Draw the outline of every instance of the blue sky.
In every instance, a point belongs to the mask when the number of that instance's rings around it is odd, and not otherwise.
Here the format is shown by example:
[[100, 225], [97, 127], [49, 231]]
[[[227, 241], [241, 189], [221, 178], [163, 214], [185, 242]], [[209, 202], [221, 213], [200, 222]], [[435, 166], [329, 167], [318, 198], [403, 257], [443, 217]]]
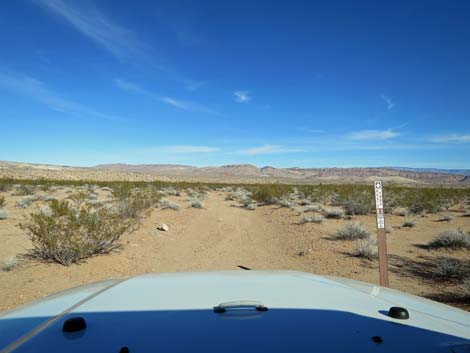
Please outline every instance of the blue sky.
[[1, 121], [0, 160], [87, 166], [103, 163], [160, 163], [202, 165], [242, 163], [288, 167], [406, 166], [411, 167], [470, 168], [470, 2], [466, 1], [208, 1], [111, 1], [22, 0], [1, 2], [0, 23], [0, 113]]

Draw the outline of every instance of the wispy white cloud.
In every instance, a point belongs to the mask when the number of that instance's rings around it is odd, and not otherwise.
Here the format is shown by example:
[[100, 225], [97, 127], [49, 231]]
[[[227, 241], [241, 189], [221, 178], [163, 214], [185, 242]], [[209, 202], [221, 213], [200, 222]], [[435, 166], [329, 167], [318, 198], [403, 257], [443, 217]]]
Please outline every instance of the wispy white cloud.
[[148, 92], [145, 92], [141, 87], [136, 84], [125, 80], [119, 79], [118, 78], [114, 80], [115, 85], [119, 88], [125, 91], [137, 93], [144, 93], [148, 94]]
[[350, 135], [350, 138], [354, 140], [386, 140], [394, 138], [400, 135], [398, 132], [392, 130], [392, 129], [389, 129], [385, 130], [366, 130], [354, 132]]
[[388, 111], [389, 110], [390, 110], [394, 108], [395, 107], [395, 103], [391, 100], [391, 98], [383, 94], [381, 95], [382, 101], [383, 99], [387, 106]]
[[220, 115], [219, 113], [209, 108], [199, 104], [174, 98], [175, 97], [161, 96], [149, 91], [137, 84], [123, 79], [118, 78], [114, 80], [114, 84], [120, 89], [127, 92], [135, 94], [139, 94], [147, 97], [154, 100], [171, 106], [178, 109], [188, 111], [199, 112], [211, 114], [216, 115]]
[[186, 102], [181, 101], [174, 98], [168, 97], [161, 97], [159, 100], [164, 103], [172, 106], [179, 109], [186, 110], [190, 110], [190, 105]]
[[439, 143], [455, 143], [459, 144], [464, 143], [470, 143], [470, 134], [464, 134], [466, 135], [458, 134], [450, 134], [452, 135], [447, 135], [434, 137], [430, 139], [430, 142]]
[[8, 90], [30, 98], [47, 106], [51, 109], [60, 112], [72, 114], [78, 116], [89, 116], [101, 119], [117, 121], [121, 121], [128, 120], [121, 117], [116, 116], [103, 113], [71, 100], [65, 99], [47, 89], [44, 83], [32, 77], [26, 76], [18, 76], [0, 73], [0, 86]]
[[235, 97], [235, 101], [241, 103], [247, 103], [252, 99], [248, 91], [235, 91], [233, 93]]
[[163, 146], [146, 149], [146, 152], [165, 153], [210, 153], [214, 152], [219, 151], [219, 148], [206, 146], [181, 145], [172, 145], [170, 146]]
[[284, 153], [305, 152], [305, 150], [303, 149], [289, 148], [283, 147], [285, 146], [277, 145], [266, 144], [261, 146], [247, 149], [240, 150], [239, 152], [240, 154], [251, 155], [271, 154]]
[[55, 0], [36, 0], [36, 2], [46, 9], [59, 16], [80, 32], [108, 51], [120, 60], [127, 60], [133, 57], [143, 55], [143, 43], [129, 30], [120, 25], [91, 5], [83, 6], [83, 2]]
[[205, 81], [200, 81], [192, 80], [186, 79], [188, 80], [184, 80], [184, 82], [186, 86], [187, 89], [191, 91], [195, 91], [207, 84], [207, 82]]

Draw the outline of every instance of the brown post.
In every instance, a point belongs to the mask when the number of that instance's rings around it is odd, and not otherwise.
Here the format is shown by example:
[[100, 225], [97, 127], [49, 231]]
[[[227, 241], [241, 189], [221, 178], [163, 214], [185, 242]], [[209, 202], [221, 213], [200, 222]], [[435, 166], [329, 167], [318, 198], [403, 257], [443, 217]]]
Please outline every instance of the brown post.
[[382, 182], [378, 180], [374, 182], [375, 196], [376, 207], [377, 225], [378, 248], [379, 264], [380, 285], [385, 287], [389, 287], [387, 260], [386, 232], [385, 227], [384, 207], [383, 202], [383, 197]]

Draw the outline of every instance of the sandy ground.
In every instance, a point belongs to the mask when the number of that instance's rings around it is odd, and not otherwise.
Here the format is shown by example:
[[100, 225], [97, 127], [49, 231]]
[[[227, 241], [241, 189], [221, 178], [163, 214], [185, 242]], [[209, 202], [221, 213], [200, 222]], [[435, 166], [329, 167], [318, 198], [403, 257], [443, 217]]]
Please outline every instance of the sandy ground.
[[[0, 270], [0, 310], [9, 309], [67, 288], [103, 279], [131, 276], [151, 272], [236, 270], [243, 266], [253, 269], [287, 269], [300, 270], [319, 274], [346, 277], [378, 284], [378, 263], [354, 257], [356, 242], [331, 240], [330, 236], [345, 224], [345, 220], [327, 220], [322, 224], [300, 224], [300, 216], [290, 209], [273, 206], [260, 207], [254, 211], [243, 209], [235, 201], [225, 201], [225, 194], [221, 192], [210, 192], [203, 209], [188, 208], [185, 196], [170, 198], [181, 205], [180, 211], [153, 209], [144, 217], [138, 230], [122, 238], [122, 248], [110, 254], [94, 257], [80, 264], [65, 266], [23, 260], [18, 267], [8, 272]], [[470, 218], [461, 217], [458, 210], [416, 218], [416, 227], [411, 229], [399, 228], [404, 217], [390, 216], [386, 220], [394, 229], [388, 236], [391, 287], [414, 294], [441, 298], [452, 292], [453, 288], [444, 283], [434, 283], [418, 274], [427, 268], [427, 262], [439, 256], [449, 256], [462, 259], [469, 259], [469, 251], [428, 250], [419, 246], [426, 244], [441, 230], [460, 227], [470, 231]], [[8, 196], [6, 209], [10, 216], [8, 220], [0, 220], [0, 260], [26, 253], [32, 247], [28, 237], [17, 226], [25, 214], [38, 206], [31, 206], [25, 210], [16, 207], [15, 202], [22, 197]], [[373, 215], [353, 218], [363, 223], [371, 232], [375, 233], [375, 219]], [[455, 218], [450, 222], [436, 221], [444, 214], [452, 214]], [[160, 223], [165, 223], [170, 227], [167, 233], [156, 229]], [[457, 303], [461, 307], [469, 309], [468, 303]], [[64, 196], [64, 189], [55, 196]], [[299, 256], [299, 252], [306, 252], [305, 256]], [[106, 198], [106, 194], [101, 193], [100, 198]]]

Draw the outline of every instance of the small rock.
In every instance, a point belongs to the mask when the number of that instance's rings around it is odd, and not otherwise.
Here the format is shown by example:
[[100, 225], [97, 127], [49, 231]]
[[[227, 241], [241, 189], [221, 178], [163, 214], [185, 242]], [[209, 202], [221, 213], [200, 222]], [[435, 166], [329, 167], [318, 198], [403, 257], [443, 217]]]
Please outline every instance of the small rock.
[[312, 250], [310, 249], [302, 251], [301, 250], [298, 254], [298, 256], [305, 256], [312, 252]]
[[168, 225], [167, 225], [163, 223], [161, 224], [157, 227], [158, 230], [163, 231], [168, 231], [169, 229]]

